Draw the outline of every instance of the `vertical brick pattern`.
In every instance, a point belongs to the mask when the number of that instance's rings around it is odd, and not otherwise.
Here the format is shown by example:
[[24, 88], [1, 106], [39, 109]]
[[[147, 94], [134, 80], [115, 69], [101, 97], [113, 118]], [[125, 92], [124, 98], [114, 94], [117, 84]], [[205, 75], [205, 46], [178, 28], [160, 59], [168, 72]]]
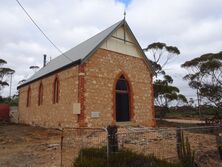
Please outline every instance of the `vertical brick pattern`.
[[[117, 76], [122, 73], [126, 74], [131, 86], [132, 103], [130, 111], [133, 111], [133, 116], [130, 121], [143, 125], [148, 126], [153, 126], [153, 104], [152, 95], [151, 76], [150, 72], [143, 59], [114, 52], [103, 49], [98, 49], [90, 59], [86, 62], [85, 69], [85, 121], [89, 127], [104, 127], [110, 124], [115, 123], [115, 108], [114, 104], [115, 82]], [[100, 118], [91, 118], [91, 112], [100, 112]]]
[[151, 80], [150, 81], [150, 85], [151, 95], [150, 95], [152, 99], [152, 118], [153, 116], [152, 125], [150, 126], [155, 127], [156, 127], [155, 113], [154, 106], [154, 95], [153, 84], [153, 80], [152, 76], [150, 76]]
[[[30, 84], [31, 90], [31, 102], [29, 107], [26, 107], [26, 100], [28, 87], [29, 85], [20, 88], [19, 93], [19, 122], [27, 124], [36, 125], [46, 127], [78, 127], [78, 116], [73, 113], [73, 103], [77, 103], [79, 99], [78, 98], [78, 67], [76, 66], [50, 76], [38, 81], [34, 82]], [[54, 80], [56, 76], [58, 77], [60, 84], [59, 103], [53, 104], [52, 98], [53, 96], [53, 86]], [[43, 104], [38, 106], [38, 89], [41, 81], [43, 85]]]
[[[155, 126], [154, 115], [152, 77], [150, 72], [142, 58], [130, 56], [102, 49], [98, 49], [84, 64], [67, 69], [38, 81], [34, 82], [19, 89], [19, 122], [27, 124], [36, 125], [46, 127], [82, 127], [86, 126], [91, 127], [105, 127], [116, 122], [115, 103], [115, 85], [116, 81], [121, 74], [124, 74], [129, 83], [130, 89], [130, 102], [131, 122], [147, 126]], [[60, 85], [59, 103], [53, 104], [52, 100], [53, 92], [53, 83], [56, 76], [58, 77]], [[38, 103], [38, 89], [41, 81], [43, 85], [43, 104], [39, 106]], [[73, 113], [73, 103], [77, 103], [80, 102], [81, 113], [77, 115]], [[28, 86], [31, 86], [31, 102], [29, 107], [26, 107], [26, 103]], [[99, 112], [100, 116], [97, 118], [92, 118], [91, 112]]]

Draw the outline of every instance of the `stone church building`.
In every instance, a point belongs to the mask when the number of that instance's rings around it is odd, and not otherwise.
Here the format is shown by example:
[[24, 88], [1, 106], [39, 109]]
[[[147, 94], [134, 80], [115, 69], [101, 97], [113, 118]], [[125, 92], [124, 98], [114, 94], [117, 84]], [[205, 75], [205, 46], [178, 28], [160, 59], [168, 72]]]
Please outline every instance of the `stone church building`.
[[125, 19], [115, 24], [52, 60], [22, 84], [18, 86], [19, 94], [19, 122], [21, 123], [46, 127], [58, 128], [59, 127], [105, 127], [111, 124], [119, 124], [151, 126], [155, 126], [154, 105], [152, 80], [153, 72], [151, 65], [140, 46], [127, 23]]

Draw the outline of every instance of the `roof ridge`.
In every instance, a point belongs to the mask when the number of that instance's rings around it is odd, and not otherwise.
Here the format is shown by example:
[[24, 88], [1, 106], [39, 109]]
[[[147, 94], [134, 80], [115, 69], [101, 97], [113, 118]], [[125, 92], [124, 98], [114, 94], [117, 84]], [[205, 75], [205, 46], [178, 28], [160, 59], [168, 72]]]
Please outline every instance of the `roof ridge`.
[[120, 24], [123, 20], [119, 21], [107, 28], [102, 30], [102, 31], [97, 33], [91, 37], [83, 41], [72, 48], [66, 51], [67, 52], [72, 49], [78, 46], [78, 45], [82, 45], [81, 44], [90, 40], [98, 35], [102, 33], [108, 29], [112, 27], [118, 23]]
[[[126, 21], [124, 20], [120, 20], [114, 24], [84, 41], [80, 43], [74, 47], [68, 50], [67, 51], [51, 60], [45, 67], [43, 67], [38, 71], [34, 74], [22, 84], [17, 87], [19, 88], [26, 85], [31, 82], [33, 82], [53, 72], [66, 67], [70, 65], [71, 64], [77, 64], [74, 62], [81, 63], [84, 59], [84, 61], [92, 54], [94, 50], [98, 48], [103, 41], [107, 39], [107, 37], [111, 34], [121, 25]], [[67, 59], [67, 57], [73, 60], [71, 63], [71, 61]]]
[[[68, 52], [77, 48], [81, 46], [82, 45], [87, 44], [87, 43], [100, 35], [104, 34], [105, 32], [111, 29], [113, 31], [111, 31], [104, 36], [103, 37], [101, 41], [93, 48], [91, 49], [93, 50], [98, 47], [99, 44], [104, 40], [118, 27], [122, 24], [124, 20], [123, 20], [116, 22], [116, 23], [109, 27], [98, 33], [86, 40], [80, 43], [74, 47], [65, 52], [65, 53], [69, 53]], [[85, 55], [87, 56], [84, 56], [82, 60], [86, 58], [86, 57], [90, 55]]]

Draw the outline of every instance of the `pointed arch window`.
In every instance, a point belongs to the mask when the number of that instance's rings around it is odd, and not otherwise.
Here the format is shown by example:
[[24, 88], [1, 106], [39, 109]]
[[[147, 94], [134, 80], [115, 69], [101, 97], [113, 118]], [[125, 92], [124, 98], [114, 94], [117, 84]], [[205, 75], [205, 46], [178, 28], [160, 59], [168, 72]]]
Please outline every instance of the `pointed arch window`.
[[129, 84], [124, 75], [121, 75], [118, 79], [116, 83], [115, 103], [116, 115], [116, 120], [117, 122], [130, 121], [130, 95]]
[[26, 103], [26, 107], [29, 107], [31, 103], [31, 87], [29, 85], [27, 92], [27, 98]]
[[42, 105], [43, 103], [43, 86], [42, 81], [39, 86], [38, 95], [38, 105]]
[[128, 83], [124, 76], [125, 75], [121, 75], [118, 80], [116, 86], [116, 92], [128, 93]]
[[56, 77], [54, 81], [53, 88], [53, 103], [58, 103], [59, 101], [59, 79]]

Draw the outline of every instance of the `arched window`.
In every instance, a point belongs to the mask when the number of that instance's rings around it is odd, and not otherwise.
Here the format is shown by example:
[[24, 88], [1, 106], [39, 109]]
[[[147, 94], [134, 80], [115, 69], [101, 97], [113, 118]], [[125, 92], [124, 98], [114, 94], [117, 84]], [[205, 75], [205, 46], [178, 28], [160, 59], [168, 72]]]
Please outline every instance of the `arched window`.
[[31, 103], [31, 87], [29, 86], [27, 91], [27, 95], [26, 106], [29, 107]]
[[122, 75], [121, 75], [118, 80], [116, 86], [116, 91], [119, 92], [123, 92], [128, 93], [128, 83], [124, 76]]
[[42, 81], [39, 86], [38, 95], [38, 105], [42, 105], [43, 103], [43, 86]]
[[116, 121], [119, 122], [130, 121], [130, 97], [129, 99], [130, 93], [129, 86], [128, 82], [122, 74], [118, 79], [116, 83], [115, 103], [116, 107]]
[[59, 101], [59, 81], [57, 77], [56, 77], [54, 81], [53, 88], [53, 103], [58, 103]]

